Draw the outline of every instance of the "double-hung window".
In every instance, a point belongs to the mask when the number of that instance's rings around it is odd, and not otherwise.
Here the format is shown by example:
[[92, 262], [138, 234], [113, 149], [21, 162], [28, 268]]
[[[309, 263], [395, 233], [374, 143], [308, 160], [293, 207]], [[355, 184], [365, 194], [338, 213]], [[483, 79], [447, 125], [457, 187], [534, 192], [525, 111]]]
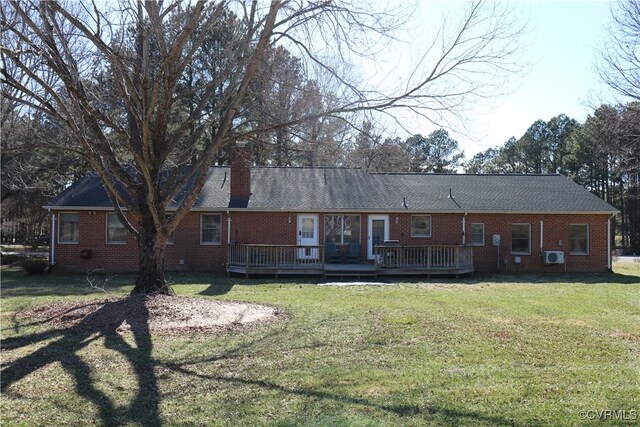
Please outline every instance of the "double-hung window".
[[79, 243], [79, 214], [76, 212], [61, 212], [59, 215], [59, 238], [58, 236], [59, 243]]
[[579, 255], [587, 255], [589, 252], [589, 231], [588, 224], [569, 224], [569, 253]]
[[471, 223], [470, 226], [471, 235], [470, 240], [470, 245], [480, 246], [484, 246], [485, 242], [484, 241], [484, 230], [485, 228], [483, 223]]
[[411, 237], [431, 237], [431, 215], [412, 215], [411, 220]]
[[530, 234], [530, 224], [512, 224], [511, 229], [511, 252], [514, 254], [525, 255], [529, 255], [531, 252], [530, 241], [531, 243]]
[[174, 245], [175, 243], [175, 238], [174, 233], [171, 233], [168, 237], [166, 241], [166, 245]]
[[114, 213], [107, 213], [107, 238], [106, 240], [108, 244], [125, 244], [127, 236], [127, 231], [116, 214]]
[[201, 244], [206, 245], [216, 245], [221, 243], [221, 214], [202, 214], [201, 219]]

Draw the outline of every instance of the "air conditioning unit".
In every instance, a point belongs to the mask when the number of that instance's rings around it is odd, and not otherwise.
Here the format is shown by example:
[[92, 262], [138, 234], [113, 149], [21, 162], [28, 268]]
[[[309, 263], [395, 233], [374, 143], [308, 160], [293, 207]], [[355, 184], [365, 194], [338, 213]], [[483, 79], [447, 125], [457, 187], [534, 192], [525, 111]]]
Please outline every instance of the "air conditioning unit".
[[564, 252], [562, 251], [544, 251], [544, 263], [547, 264], [563, 264], [564, 262]]

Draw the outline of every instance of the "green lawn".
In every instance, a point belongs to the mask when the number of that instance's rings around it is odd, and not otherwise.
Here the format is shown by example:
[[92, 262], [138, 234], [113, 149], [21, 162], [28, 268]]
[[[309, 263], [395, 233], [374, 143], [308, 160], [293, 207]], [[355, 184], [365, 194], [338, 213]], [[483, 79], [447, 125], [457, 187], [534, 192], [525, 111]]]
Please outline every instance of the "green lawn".
[[[339, 288], [292, 281], [250, 280], [203, 275], [172, 275], [175, 291], [181, 295], [272, 304], [287, 309], [289, 319], [245, 331], [180, 337], [127, 335], [121, 338], [107, 330], [87, 336], [49, 330], [47, 326], [18, 319], [15, 312], [54, 300], [103, 298], [105, 294], [90, 289], [82, 275], [55, 275], [29, 277], [15, 270], [2, 270], [2, 397], [0, 408], [2, 425], [287, 425], [583, 425], [580, 411], [624, 410], [624, 418], [640, 417], [640, 264], [618, 264], [614, 275], [495, 276], [407, 283], [396, 286]], [[131, 276], [122, 275], [109, 282], [110, 294], [125, 294], [130, 288]], [[605, 421], [605, 425], [639, 423], [621, 419]]]

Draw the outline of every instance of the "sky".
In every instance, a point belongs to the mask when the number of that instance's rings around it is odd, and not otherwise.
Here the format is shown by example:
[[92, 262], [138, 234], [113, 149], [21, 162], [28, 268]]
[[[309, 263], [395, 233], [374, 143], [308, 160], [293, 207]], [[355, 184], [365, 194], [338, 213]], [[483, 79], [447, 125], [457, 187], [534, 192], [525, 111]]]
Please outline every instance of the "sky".
[[[464, 113], [466, 129], [452, 124], [450, 129], [468, 158], [479, 151], [501, 145], [512, 136], [519, 138], [535, 120], [546, 120], [563, 113], [581, 122], [593, 111], [593, 107], [614, 99], [612, 94], [600, 81], [595, 68], [598, 52], [607, 36], [607, 27], [611, 25], [610, 1], [512, 1], [507, 4], [527, 26], [527, 33], [522, 40], [526, 47], [519, 54], [519, 61], [527, 66], [524, 72], [511, 77], [504, 87], [506, 94], [476, 102]], [[426, 27], [437, 25], [436, 20], [442, 19], [442, 13], [454, 14], [466, 6], [465, 2], [455, 0], [447, 2], [420, 0], [413, 18]], [[425, 135], [436, 128], [425, 120], [415, 119], [402, 120], [409, 133], [420, 133]]]

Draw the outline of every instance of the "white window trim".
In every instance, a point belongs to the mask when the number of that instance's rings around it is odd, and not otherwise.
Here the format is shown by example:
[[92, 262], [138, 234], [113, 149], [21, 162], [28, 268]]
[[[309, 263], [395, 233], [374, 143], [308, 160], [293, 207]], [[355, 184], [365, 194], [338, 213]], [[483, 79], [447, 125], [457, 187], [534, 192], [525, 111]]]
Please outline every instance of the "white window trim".
[[[485, 224], [483, 223], [470, 223], [470, 227], [469, 232], [470, 230], [469, 237], [470, 245], [473, 246], [485, 246]], [[472, 241], [473, 237], [472, 226], [475, 225], [482, 225], [482, 243], [473, 243]]]
[[62, 227], [62, 223], [60, 219], [61, 214], [78, 214], [78, 236], [80, 233], [80, 229], [79, 231], [80, 223], [79, 212], [75, 211], [60, 211], [62, 212], [58, 212], [58, 219], [57, 223], [58, 229], [58, 239], [56, 243], [59, 244], [65, 245], [67, 244], [71, 245], [75, 245], [79, 244], [79, 236], [77, 241], [62, 241], [61, 236]]
[[[410, 232], [412, 238], [431, 238], [432, 234], [432, 216], [429, 214], [414, 214], [416, 215], [411, 215]], [[413, 217], [428, 217], [429, 219], [429, 233], [427, 234], [414, 234], [413, 231]]]
[[[116, 214], [115, 212], [107, 212], [105, 216], [105, 244], [110, 245], [126, 245], [127, 241], [127, 237], [125, 235], [125, 240], [121, 241], [109, 241], [108, 233], [109, 215], [113, 215], [117, 218], [119, 219]], [[123, 227], [124, 229], [124, 224]], [[126, 227], [125, 230], [126, 232]]]
[[[586, 241], [586, 252], [569, 252], [569, 255], [576, 256], [588, 256], [590, 253], [590, 229], [589, 224], [583, 223], [579, 223], [581, 224], [569, 224], [569, 226], [586, 226], [587, 230]], [[569, 247], [570, 249], [571, 244], [570, 242], [571, 240], [570, 235], [568, 239]]]
[[[531, 248], [532, 244], [531, 239], [531, 224], [529, 223], [512, 223], [511, 225], [511, 254], [516, 255], [531, 255]], [[528, 226], [528, 251], [524, 252], [525, 251], [513, 251], [513, 229], [512, 227], [515, 225], [524, 225]]]
[[[218, 246], [222, 245], [222, 214], [218, 213], [202, 213], [200, 216], [200, 224], [199, 233], [200, 245], [211, 246]], [[220, 218], [220, 241], [218, 242], [204, 242], [202, 239], [203, 233], [203, 217], [206, 216], [215, 216], [213, 215], [221, 217]]]

